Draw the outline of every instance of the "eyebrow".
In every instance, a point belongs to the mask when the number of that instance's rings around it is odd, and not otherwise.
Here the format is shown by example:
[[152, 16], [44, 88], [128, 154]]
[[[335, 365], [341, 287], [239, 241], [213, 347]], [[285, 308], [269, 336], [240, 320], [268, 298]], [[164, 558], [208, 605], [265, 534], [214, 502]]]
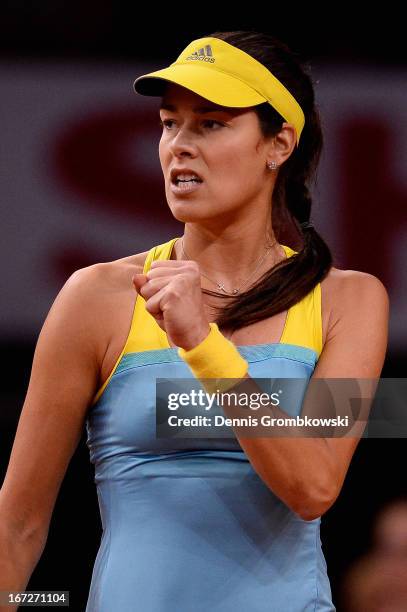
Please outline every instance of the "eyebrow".
[[[196, 107], [192, 109], [194, 113], [204, 114], [206, 113], [218, 111], [227, 113], [228, 111], [226, 107], [225, 108], [218, 106], [202, 106], [200, 107]], [[166, 110], [176, 112], [177, 109], [176, 106], [168, 103], [164, 104], [161, 104], [160, 109], [161, 110]]]

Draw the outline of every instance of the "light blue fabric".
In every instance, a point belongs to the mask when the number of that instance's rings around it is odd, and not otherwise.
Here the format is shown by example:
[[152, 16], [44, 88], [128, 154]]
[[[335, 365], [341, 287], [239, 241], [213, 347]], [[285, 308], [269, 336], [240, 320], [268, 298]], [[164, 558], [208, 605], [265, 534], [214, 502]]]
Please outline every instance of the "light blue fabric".
[[[174, 348], [124, 354], [105, 391], [88, 414], [86, 425], [91, 460], [95, 466], [95, 476], [103, 529], [101, 544], [95, 561], [86, 612], [335, 612], [320, 538], [320, 518], [306, 522], [288, 508], [263, 482], [252, 467], [236, 439], [156, 439], [155, 400], [156, 378], [187, 378], [193, 375]], [[318, 356], [312, 349], [288, 344], [264, 344], [259, 346], [238, 346], [239, 352], [249, 361], [249, 374], [256, 378], [285, 377], [310, 378]]]

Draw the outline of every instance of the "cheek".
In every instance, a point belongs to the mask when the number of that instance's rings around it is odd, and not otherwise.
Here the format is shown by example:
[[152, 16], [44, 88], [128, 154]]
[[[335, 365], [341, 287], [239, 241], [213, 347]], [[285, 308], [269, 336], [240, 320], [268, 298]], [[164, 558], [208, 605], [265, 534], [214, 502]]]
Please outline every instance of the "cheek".
[[160, 160], [162, 166], [164, 162], [164, 154], [165, 156], [164, 147], [162, 141], [162, 137], [159, 142], [158, 152], [159, 154], [159, 158]]
[[218, 164], [212, 165], [215, 169], [217, 183], [222, 190], [227, 186], [235, 191], [246, 191], [251, 188], [253, 184], [258, 184], [259, 178], [259, 159], [247, 151], [242, 152], [242, 149], [237, 148], [233, 153], [228, 156], [220, 157]]
[[158, 147], [159, 157], [162, 162], [164, 162], [170, 160], [172, 155], [171, 151], [169, 146], [168, 139], [165, 138], [165, 134], [163, 133], [160, 138], [159, 140]]
[[240, 181], [242, 177], [241, 175], [242, 169], [245, 165], [241, 155], [239, 146], [229, 146], [224, 148], [219, 147], [214, 153], [214, 149], [208, 153], [208, 166], [210, 177], [215, 177], [220, 184], [224, 181], [228, 182], [237, 180]]

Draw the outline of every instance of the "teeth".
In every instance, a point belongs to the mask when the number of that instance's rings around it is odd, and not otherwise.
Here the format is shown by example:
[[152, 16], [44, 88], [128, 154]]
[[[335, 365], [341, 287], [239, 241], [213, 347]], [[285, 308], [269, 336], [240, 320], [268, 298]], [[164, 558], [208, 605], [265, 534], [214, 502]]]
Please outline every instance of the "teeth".
[[189, 181], [193, 180], [200, 181], [200, 179], [196, 176], [198, 175], [190, 174], [178, 174], [175, 180], [178, 181]]

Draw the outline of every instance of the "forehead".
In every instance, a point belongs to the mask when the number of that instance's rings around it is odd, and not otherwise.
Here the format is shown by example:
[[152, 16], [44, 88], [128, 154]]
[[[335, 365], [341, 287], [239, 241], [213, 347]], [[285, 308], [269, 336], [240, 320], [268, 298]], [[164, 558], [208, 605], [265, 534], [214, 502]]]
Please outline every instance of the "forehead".
[[165, 88], [160, 105], [160, 110], [178, 111], [179, 110], [189, 110], [201, 114], [209, 112], [222, 111], [235, 115], [240, 114], [249, 110], [248, 108], [241, 108], [229, 107], [217, 104], [199, 95], [194, 92], [174, 83], [168, 83]]

